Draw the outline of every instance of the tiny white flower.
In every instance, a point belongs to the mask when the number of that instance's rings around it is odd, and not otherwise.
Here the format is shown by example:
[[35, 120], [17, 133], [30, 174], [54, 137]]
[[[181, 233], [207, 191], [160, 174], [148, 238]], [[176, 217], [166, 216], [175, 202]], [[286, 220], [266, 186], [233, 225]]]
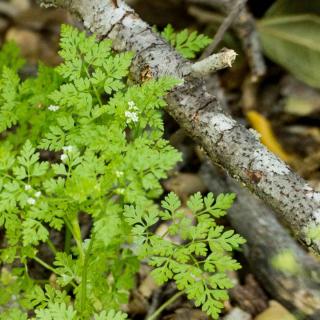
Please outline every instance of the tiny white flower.
[[61, 108], [59, 106], [55, 105], [51, 105], [48, 107], [48, 111], [49, 110], [53, 112], [55, 112], [59, 110]]
[[121, 178], [119, 177], [123, 176], [124, 172], [123, 174], [123, 171], [116, 171], [115, 173], [118, 178]]
[[85, 239], [83, 242], [83, 247], [85, 251], [87, 251], [89, 247], [91, 240], [92, 239]]
[[65, 274], [62, 274], [61, 278], [66, 281], [70, 281], [70, 277]]
[[138, 111], [138, 109], [133, 101], [130, 101], [128, 102], [129, 110], [134, 111]]
[[61, 161], [64, 162], [68, 159], [68, 156], [66, 154], [62, 154], [60, 157]]
[[73, 146], [65, 146], [62, 148], [64, 152], [72, 152], [73, 150]]
[[136, 112], [133, 112], [127, 111], [126, 110], [125, 115], [127, 119], [127, 123], [136, 122], [138, 122], [139, 118]]
[[30, 190], [31, 189], [31, 185], [27, 184], [26, 184], [24, 188], [26, 191]]
[[41, 191], [39, 191], [35, 193], [35, 197], [39, 198], [41, 195], [42, 194]]
[[36, 202], [37, 201], [33, 198], [29, 197], [27, 200], [27, 203], [30, 205], [34, 205]]

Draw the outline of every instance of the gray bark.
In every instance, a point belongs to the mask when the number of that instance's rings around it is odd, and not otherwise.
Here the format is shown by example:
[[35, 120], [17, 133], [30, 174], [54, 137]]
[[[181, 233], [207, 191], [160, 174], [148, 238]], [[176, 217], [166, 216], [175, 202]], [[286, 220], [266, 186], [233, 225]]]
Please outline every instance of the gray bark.
[[[272, 210], [262, 203], [259, 199], [255, 197], [228, 177], [220, 170], [205, 162], [201, 167], [200, 174], [209, 190], [215, 193], [234, 191], [237, 195], [237, 199], [235, 203], [228, 213], [228, 218], [233, 226], [247, 241], [244, 251], [244, 253], [255, 275], [274, 298], [281, 302], [292, 311], [296, 311], [303, 314], [304, 318], [313, 319], [320, 319], [320, 273], [319, 262], [312, 256], [302, 250], [291, 237], [289, 233], [281, 226], [274, 216]], [[286, 272], [275, 267], [272, 262], [274, 258], [278, 257], [282, 254], [288, 254], [292, 256], [294, 267], [293, 272]]]
[[134, 50], [136, 54], [132, 69], [132, 74], [137, 81], [143, 81], [151, 77], [157, 78], [168, 75], [184, 79], [184, 83], [173, 90], [167, 97], [167, 110], [180, 125], [197, 142], [202, 146], [212, 160], [227, 169], [230, 175], [243, 183], [251, 190], [273, 207], [277, 212], [280, 218], [287, 224], [298, 239], [307, 247], [312, 248], [315, 252], [320, 253], [320, 241], [313, 241], [308, 238], [309, 228], [320, 225], [320, 193], [315, 192], [307, 185], [305, 181], [293, 172], [280, 160], [263, 146], [253, 134], [222, 111], [216, 98], [207, 92], [203, 80], [190, 75], [190, 63], [184, 59], [144, 22], [139, 17], [133, 10], [120, 0], [42, 0], [44, 4], [63, 6], [82, 19], [86, 27], [96, 34], [101, 39], [107, 37], [112, 39], [116, 50]]

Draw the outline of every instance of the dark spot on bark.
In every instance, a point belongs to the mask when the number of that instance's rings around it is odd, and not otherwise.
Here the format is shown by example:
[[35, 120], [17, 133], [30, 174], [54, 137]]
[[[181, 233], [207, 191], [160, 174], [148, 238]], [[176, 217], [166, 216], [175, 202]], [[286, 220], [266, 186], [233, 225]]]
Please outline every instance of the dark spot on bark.
[[263, 172], [262, 171], [258, 171], [258, 170], [253, 171], [246, 169], [245, 168], [245, 173], [250, 180], [252, 182], [257, 184], [258, 183], [259, 183], [263, 176]]
[[117, 0], [112, 0], [112, 4], [113, 4], [115, 8], [118, 8], [118, 5]]
[[146, 66], [142, 69], [142, 70], [140, 74], [141, 80], [143, 82], [147, 81], [148, 80], [152, 79], [153, 75], [152, 76], [152, 71], [149, 65], [148, 65]]

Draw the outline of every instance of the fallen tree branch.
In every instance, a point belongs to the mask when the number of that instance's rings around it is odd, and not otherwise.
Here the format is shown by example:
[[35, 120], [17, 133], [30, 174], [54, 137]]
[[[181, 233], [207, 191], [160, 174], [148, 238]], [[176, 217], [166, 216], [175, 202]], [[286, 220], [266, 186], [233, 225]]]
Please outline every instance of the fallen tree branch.
[[203, 80], [190, 75], [190, 62], [184, 59], [167, 43], [144, 22], [138, 16], [130, 7], [120, 0], [42, 0], [44, 4], [63, 6], [82, 19], [86, 27], [96, 34], [100, 38], [111, 38], [116, 50], [131, 50], [137, 52], [132, 67], [132, 76], [139, 82], [143, 81], [152, 77], [156, 78], [169, 75], [184, 79], [184, 83], [173, 90], [167, 97], [167, 110], [186, 132], [196, 140], [206, 151], [212, 160], [227, 169], [231, 176], [239, 180], [274, 208], [281, 219], [289, 226], [298, 239], [318, 253], [320, 253], [320, 241], [310, 240], [308, 235], [310, 228], [320, 225], [320, 193], [314, 192], [303, 179], [293, 172], [280, 160], [266, 149], [259, 141], [257, 137], [222, 111], [216, 98], [207, 92]]
[[[291, 310], [297, 311], [309, 319], [320, 320], [320, 274], [319, 261], [304, 251], [297, 244], [283, 227], [275, 218], [272, 210], [265, 205], [257, 198], [252, 195], [246, 190], [242, 188], [223, 172], [214, 167], [208, 163], [204, 163], [201, 168], [200, 175], [210, 191], [217, 193], [233, 191], [237, 194], [237, 200], [233, 207], [229, 210], [228, 217], [232, 225], [247, 241], [244, 253], [250, 265], [253, 272], [271, 295], [281, 302]], [[283, 269], [276, 267], [272, 262], [279, 258], [288, 259], [284, 262]]]

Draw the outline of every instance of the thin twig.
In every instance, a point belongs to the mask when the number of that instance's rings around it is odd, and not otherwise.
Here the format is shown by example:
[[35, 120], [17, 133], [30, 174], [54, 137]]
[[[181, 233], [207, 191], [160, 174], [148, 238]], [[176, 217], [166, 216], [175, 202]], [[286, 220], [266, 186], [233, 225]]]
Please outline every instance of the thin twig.
[[56, 255], [58, 251], [53, 243], [49, 237], [47, 240], [47, 244], [49, 248], [50, 248], [54, 255]]
[[[266, 68], [263, 56], [260, 42], [258, 33], [256, 29], [255, 20], [253, 16], [244, 5], [241, 10], [237, 11], [240, 13], [232, 20], [232, 28], [241, 40], [243, 49], [247, 56], [249, 65], [251, 69], [252, 81], [256, 81], [265, 74]], [[235, 10], [235, 0], [185, 0], [192, 4], [197, 4], [206, 5], [227, 15], [231, 15], [231, 12]]]
[[233, 8], [220, 26], [215, 35], [211, 44], [205, 49], [200, 58], [200, 60], [201, 60], [211, 55], [217, 47], [218, 45], [222, 40], [226, 32], [230, 27], [234, 21], [239, 15], [241, 11], [244, 7], [246, 3], [247, 0], [237, 0]]
[[163, 289], [163, 287], [160, 287], [155, 290], [153, 294], [151, 303], [148, 309], [148, 312], [145, 318], [145, 319], [149, 319], [151, 316], [157, 309], [160, 304], [161, 292]]

